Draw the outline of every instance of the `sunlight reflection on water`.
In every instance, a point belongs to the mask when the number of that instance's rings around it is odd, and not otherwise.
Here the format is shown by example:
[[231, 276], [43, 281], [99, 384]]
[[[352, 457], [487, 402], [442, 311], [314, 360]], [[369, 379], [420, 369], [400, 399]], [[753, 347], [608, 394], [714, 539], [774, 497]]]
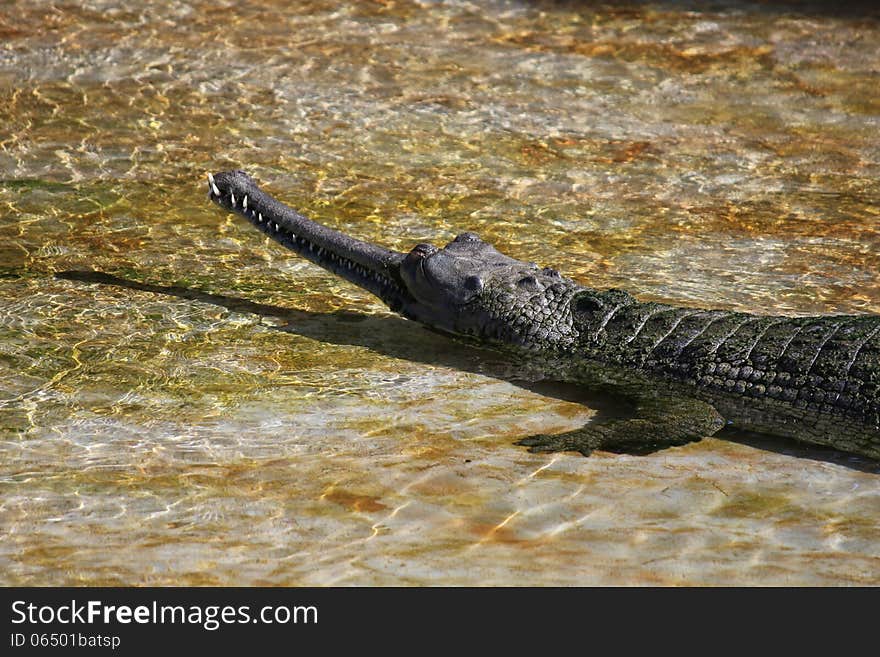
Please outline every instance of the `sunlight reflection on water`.
[[[272, 191], [317, 220], [395, 249], [473, 229], [513, 256], [546, 264], [597, 287], [623, 287], [647, 299], [786, 313], [880, 312], [880, 101], [876, 91], [880, 22], [868, 12], [828, 16], [819, 5], [724, 3], [567, 4], [535, 2], [263, 2], [241, 7], [206, 3], [98, 2], [46, 12], [41, 3], [13, 2], [0, 18], [0, 357], [0, 557], [4, 584], [880, 584], [879, 467], [854, 457], [734, 434], [646, 456], [531, 455], [512, 443], [527, 434], [573, 429], [592, 415], [585, 406], [513, 385], [519, 374], [499, 357], [462, 347], [388, 314], [379, 303], [265, 240], [205, 201], [204, 171], [244, 166]], [[92, 270], [120, 277], [123, 285], [56, 279], [54, 272]]]

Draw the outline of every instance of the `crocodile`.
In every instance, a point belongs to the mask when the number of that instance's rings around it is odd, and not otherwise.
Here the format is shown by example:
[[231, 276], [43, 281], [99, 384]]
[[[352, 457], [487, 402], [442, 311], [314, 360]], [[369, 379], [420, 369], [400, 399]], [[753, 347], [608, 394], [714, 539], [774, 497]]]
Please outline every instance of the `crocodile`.
[[308, 219], [264, 191], [243, 170], [208, 174], [208, 197], [222, 208], [239, 214], [269, 237], [323, 268], [375, 295], [395, 312], [426, 327], [495, 349], [538, 365], [551, 379], [572, 382], [615, 397], [629, 412], [596, 417], [582, 427], [565, 433], [532, 435], [517, 442], [535, 452], [575, 451], [587, 456], [595, 450], [643, 453], [699, 440], [727, 426], [816, 444], [874, 459], [880, 459], [880, 314], [797, 317], [687, 307], [640, 301], [622, 289], [593, 289], [561, 275], [557, 270], [508, 257], [470, 231], [460, 234], [442, 248], [422, 242], [405, 254], [362, 241]]

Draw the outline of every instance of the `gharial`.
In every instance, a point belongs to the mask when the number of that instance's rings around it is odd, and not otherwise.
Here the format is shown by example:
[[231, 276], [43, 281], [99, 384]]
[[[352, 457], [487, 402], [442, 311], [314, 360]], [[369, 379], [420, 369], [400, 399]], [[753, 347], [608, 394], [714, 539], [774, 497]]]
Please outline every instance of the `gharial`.
[[729, 424], [747, 430], [787, 437], [880, 460], [880, 316], [871, 314], [806, 317], [785, 317], [683, 307], [639, 301], [621, 289], [597, 290], [576, 283], [554, 270], [508, 257], [470, 232], [462, 233], [442, 248], [420, 243], [405, 254], [360, 241], [309, 220], [261, 190], [250, 176], [239, 170], [208, 175], [209, 197], [223, 208], [237, 212], [270, 237], [309, 260], [379, 297], [391, 310], [434, 329], [470, 339], [540, 363], [557, 379], [613, 391], [632, 406], [632, 416], [587, 423], [581, 428], [561, 434], [531, 436], [518, 442], [535, 451], [645, 451], [696, 441]]

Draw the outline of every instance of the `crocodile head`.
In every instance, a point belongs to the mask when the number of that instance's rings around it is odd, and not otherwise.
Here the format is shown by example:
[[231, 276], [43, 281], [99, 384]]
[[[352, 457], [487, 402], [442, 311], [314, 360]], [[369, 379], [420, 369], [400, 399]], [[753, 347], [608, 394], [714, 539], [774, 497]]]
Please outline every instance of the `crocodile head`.
[[413, 303], [401, 313], [428, 325], [458, 334], [525, 347], [546, 347], [566, 342], [573, 332], [570, 307], [574, 294], [583, 288], [549, 268], [540, 268], [534, 263], [520, 261], [502, 253], [472, 232], [464, 232], [442, 248], [427, 244], [419, 244], [406, 255], [400, 266], [400, 276]]
[[217, 204], [244, 216], [259, 229], [302, 256], [379, 297], [389, 308], [408, 318], [442, 331], [526, 347], [565, 343], [572, 338], [571, 305], [574, 295], [583, 288], [552, 270], [506, 256], [473, 233], [462, 233], [442, 248], [423, 243], [404, 253], [389, 250], [351, 237], [310, 220], [263, 192], [251, 177], [239, 170], [208, 175], [208, 196]]

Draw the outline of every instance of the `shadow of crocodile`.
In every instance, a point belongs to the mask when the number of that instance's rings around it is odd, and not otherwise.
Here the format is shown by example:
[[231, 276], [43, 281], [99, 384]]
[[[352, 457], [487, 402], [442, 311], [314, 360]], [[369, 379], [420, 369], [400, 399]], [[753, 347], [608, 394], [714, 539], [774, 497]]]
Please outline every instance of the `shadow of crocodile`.
[[[586, 405], [603, 418], [627, 416], [627, 408], [612, 396], [599, 394], [576, 384], [544, 379], [540, 367], [514, 363], [500, 353], [469, 344], [394, 315], [360, 313], [342, 310], [330, 312], [313, 312], [260, 303], [237, 297], [215, 294], [181, 286], [169, 286], [140, 282], [97, 271], [72, 270], [55, 273], [56, 279], [113, 286], [175, 297], [219, 306], [235, 312], [248, 313], [272, 320], [269, 328], [332, 344], [358, 346], [386, 356], [428, 365], [448, 367], [499, 379], [543, 396]], [[831, 463], [860, 471], [880, 474], [880, 463], [820, 446], [804, 445], [784, 438], [747, 432], [737, 429], [724, 429], [714, 437], [777, 453]]]

